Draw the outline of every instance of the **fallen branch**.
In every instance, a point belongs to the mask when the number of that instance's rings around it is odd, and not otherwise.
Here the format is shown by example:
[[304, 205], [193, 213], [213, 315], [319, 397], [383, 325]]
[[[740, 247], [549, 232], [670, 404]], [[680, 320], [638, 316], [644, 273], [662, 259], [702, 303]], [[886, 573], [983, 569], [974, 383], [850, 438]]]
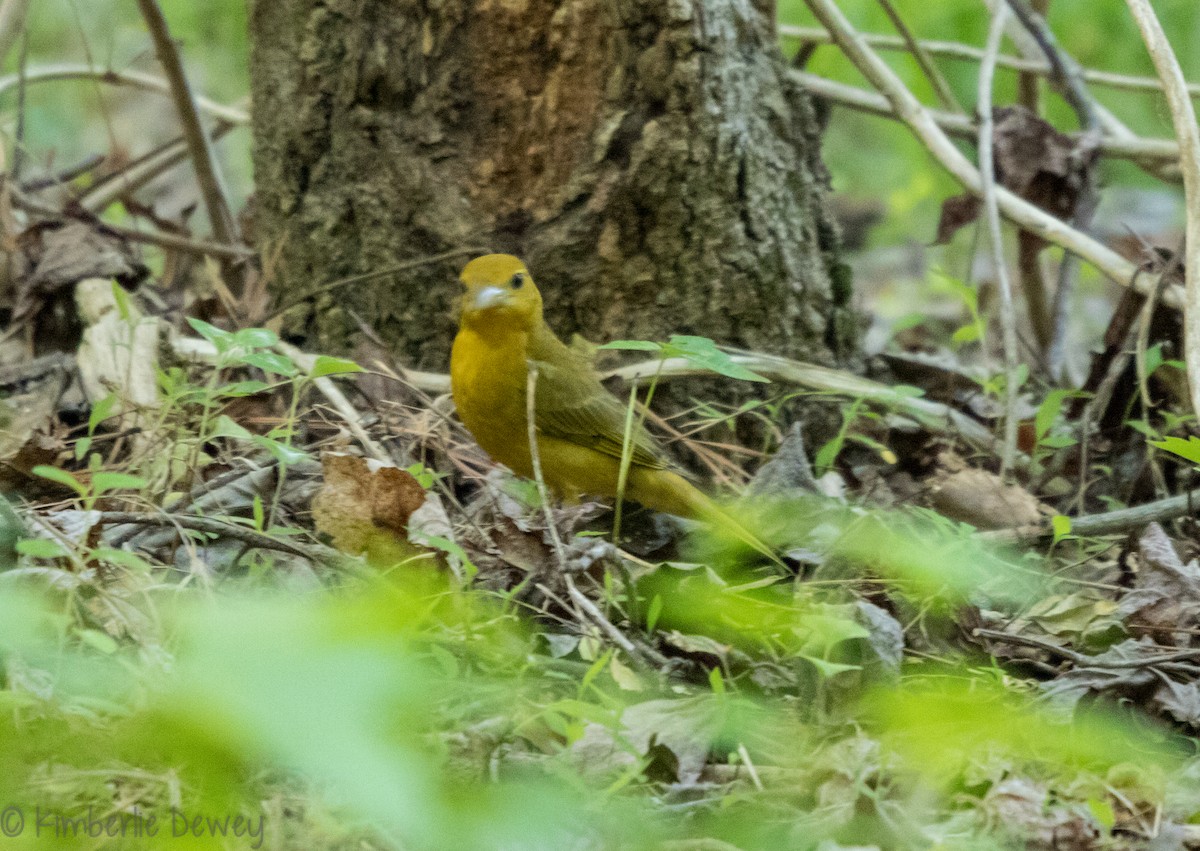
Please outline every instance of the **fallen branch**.
[[[851, 398], [859, 398], [893, 408], [936, 433], [957, 435], [978, 448], [991, 452], [998, 448], [998, 441], [986, 427], [960, 411], [938, 402], [915, 396], [882, 383], [848, 372], [768, 354], [727, 348], [734, 362], [770, 379], [781, 383]], [[627, 381], [649, 380], [657, 373], [661, 380], [692, 376], [712, 376], [711, 372], [683, 358], [671, 358], [664, 360], [648, 360], [618, 368], [601, 375], [602, 379], [617, 378]], [[450, 391], [449, 375], [403, 369], [399, 376], [408, 384], [426, 393], [443, 394]], [[203, 349], [208, 343], [190, 338], [178, 338], [175, 342], [177, 353], [187, 356]]]
[[211, 518], [186, 515], [159, 514], [108, 511], [99, 513], [97, 524], [143, 525], [194, 531], [240, 541], [252, 547], [277, 551], [299, 556], [317, 564], [327, 564], [335, 562], [341, 558], [341, 554], [330, 548], [319, 545], [300, 544], [282, 537], [274, 537], [250, 528]]
[[[1085, 537], [1124, 533], [1138, 529], [1152, 522], [1164, 522], [1191, 515], [1200, 507], [1200, 488], [1187, 493], [1128, 508], [1107, 512], [1070, 518], [1070, 534]], [[979, 537], [990, 542], [1003, 543], [1027, 543], [1054, 536], [1051, 522], [1046, 523], [979, 532]]]

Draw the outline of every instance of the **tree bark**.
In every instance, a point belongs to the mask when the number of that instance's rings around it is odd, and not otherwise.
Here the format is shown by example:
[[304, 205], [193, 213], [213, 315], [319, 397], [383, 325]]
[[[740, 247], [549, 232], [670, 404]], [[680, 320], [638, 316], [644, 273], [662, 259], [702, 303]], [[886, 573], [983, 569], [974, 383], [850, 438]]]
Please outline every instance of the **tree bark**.
[[[663, 339], [671, 333], [704, 335], [726, 343], [829, 363], [844, 360], [853, 350], [849, 276], [838, 260], [838, 234], [826, 204], [826, 175], [819, 158], [818, 131], [809, 102], [788, 76], [775, 43], [772, 2], [737, 0], [250, 0], [257, 225], [264, 257], [283, 302], [343, 278], [465, 245], [518, 254], [526, 260], [546, 299], [548, 321], [563, 337], [577, 331], [590, 339]], [[407, 364], [444, 369], [454, 327], [455, 275], [467, 256], [375, 281], [329, 289], [289, 315], [289, 329], [304, 331], [322, 351], [347, 350], [365, 319]]]

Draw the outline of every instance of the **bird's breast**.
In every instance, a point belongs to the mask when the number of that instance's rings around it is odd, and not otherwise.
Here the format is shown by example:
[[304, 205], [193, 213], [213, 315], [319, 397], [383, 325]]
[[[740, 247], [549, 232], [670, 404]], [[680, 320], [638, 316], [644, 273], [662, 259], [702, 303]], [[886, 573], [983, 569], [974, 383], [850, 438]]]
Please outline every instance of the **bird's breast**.
[[527, 432], [526, 401], [527, 368], [526, 363], [527, 335], [520, 333], [485, 334], [464, 327], [456, 336], [451, 355], [451, 389], [459, 417], [483, 449], [495, 460], [508, 466], [521, 475], [529, 475], [530, 457]]

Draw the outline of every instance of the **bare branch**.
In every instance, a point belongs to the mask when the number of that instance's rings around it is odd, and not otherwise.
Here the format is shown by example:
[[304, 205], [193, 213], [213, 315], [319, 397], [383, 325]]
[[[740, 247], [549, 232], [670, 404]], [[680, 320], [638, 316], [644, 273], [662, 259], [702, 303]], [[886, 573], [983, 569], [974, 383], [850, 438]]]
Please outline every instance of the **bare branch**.
[[[1101, 71], [1084, 68], [1082, 72], [1083, 79], [1092, 84], [1116, 89], [1151, 92], [1162, 92], [1162, 83], [1155, 78]], [[957, 42], [921, 40], [919, 45], [931, 54], [964, 61], [980, 61], [983, 57], [983, 51], [976, 47]], [[997, 62], [998, 66], [1017, 71], [1048, 76], [1051, 70], [1047, 62], [1001, 54]], [[782, 36], [795, 38], [805, 43], [820, 44], [834, 43], [834, 39], [825, 29], [782, 25], [779, 29]], [[903, 39], [895, 36], [876, 34], [861, 34], [862, 39], [873, 48], [889, 51], [908, 51], [909, 47]], [[1188, 84], [1187, 89], [1191, 97], [1200, 97], [1200, 84]]]
[[138, 5], [153, 40], [157, 57], [164, 70], [194, 165], [197, 178], [216, 242], [235, 245], [241, 242], [237, 226], [229, 206], [211, 142], [200, 118], [195, 100], [187, 79], [180, 54], [170, 34], [166, 19], [156, 0], [138, 0]]
[[904, 41], [908, 49], [929, 81], [943, 107], [957, 113], [963, 113], [964, 110], [956, 98], [946, 79], [941, 73], [929, 54], [922, 46], [897, 12], [891, 0], [878, 0], [893, 26]]
[[[167, 95], [171, 94], [170, 84], [162, 78], [136, 71], [119, 71], [100, 68], [89, 65], [64, 64], [43, 66], [27, 69], [24, 74], [24, 84], [31, 84], [57, 81], [90, 80], [110, 85], [128, 87]], [[249, 114], [243, 109], [233, 106], [224, 105], [203, 96], [196, 96], [195, 100], [199, 109], [230, 124], [245, 125], [249, 123]], [[0, 96], [16, 89], [21, 83], [20, 75], [0, 76]]]
[[[891, 69], [861, 38], [833, 0], [806, 0], [807, 5], [834, 37], [845, 54], [868, 80], [888, 98], [897, 113], [956, 180], [977, 196], [982, 190], [982, 179], [979, 171], [955, 146], [924, 107]], [[999, 186], [996, 195], [1002, 214], [1021, 227], [1039, 234], [1048, 241], [1078, 254], [1115, 282], [1132, 284], [1139, 292], [1147, 292], [1154, 283], [1137, 266], [1107, 246], [1082, 233], [1004, 188]], [[1182, 305], [1181, 293], [1172, 289], [1164, 293], [1164, 301], [1177, 306]]]
[[[1178, 179], [1162, 172], [1166, 168], [1174, 168], [1179, 160], [1179, 146], [1173, 139], [1144, 139], [1132, 135], [1127, 137], [1109, 137], [1102, 140], [1099, 146], [1101, 156], [1130, 160], [1153, 170], [1156, 176], [1166, 179]], [[902, 120], [887, 97], [855, 86], [837, 82], [807, 72], [791, 71], [791, 75], [811, 93], [856, 110], [895, 120]], [[943, 132], [956, 138], [974, 141], [978, 135], [973, 122], [968, 116], [928, 109], [929, 115]]]
[[1200, 190], [1200, 130], [1180, 65], [1148, 0], [1127, 0], [1129, 8], [1137, 23], [1163, 85], [1181, 150], [1181, 164], [1184, 180], [1187, 216], [1184, 265], [1185, 275], [1185, 360], [1193, 409], [1200, 415], [1200, 330], [1195, 327], [1200, 318]]
[[1005, 369], [1005, 408], [1004, 437], [1001, 456], [1001, 477], [1011, 469], [1017, 446], [1017, 411], [1019, 358], [1015, 308], [1011, 284], [1004, 255], [1001, 222], [996, 194], [992, 106], [995, 60], [999, 52], [1009, 11], [1006, 5], [998, 3], [994, 10], [978, 81], [977, 108], [979, 112], [978, 149], [984, 215], [991, 245], [993, 264], [1000, 295], [1000, 311]]

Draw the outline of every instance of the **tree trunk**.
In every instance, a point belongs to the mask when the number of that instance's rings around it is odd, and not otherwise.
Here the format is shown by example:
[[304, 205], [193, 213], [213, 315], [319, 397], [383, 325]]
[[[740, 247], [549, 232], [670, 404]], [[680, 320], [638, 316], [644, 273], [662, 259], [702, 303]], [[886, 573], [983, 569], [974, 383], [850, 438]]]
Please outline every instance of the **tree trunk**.
[[[827, 207], [816, 123], [806, 97], [789, 78], [775, 43], [773, 12], [743, 0], [250, 0], [255, 163], [259, 241], [284, 303], [340, 279], [467, 245], [522, 255], [545, 295], [548, 321], [563, 337], [577, 331], [590, 339], [662, 339], [672, 333], [704, 335], [726, 343], [832, 363], [854, 347], [848, 276], [838, 260], [837, 232]], [[328, 289], [288, 317], [322, 351], [349, 350], [364, 319], [412, 366], [444, 369], [454, 326], [455, 275], [468, 256], [373, 281]]]

